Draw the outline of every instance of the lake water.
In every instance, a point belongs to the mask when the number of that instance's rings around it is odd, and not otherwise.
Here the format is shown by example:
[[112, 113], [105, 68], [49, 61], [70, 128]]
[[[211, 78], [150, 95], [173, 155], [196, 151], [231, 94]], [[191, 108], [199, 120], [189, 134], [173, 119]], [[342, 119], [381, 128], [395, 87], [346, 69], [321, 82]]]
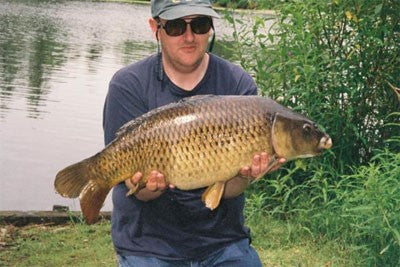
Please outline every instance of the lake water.
[[[53, 182], [57, 171], [70, 164], [94, 154], [103, 148], [102, 111], [109, 80], [118, 69], [155, 52], [156, 45], [147, 22], [150, 15], [150, 6], [144, 5], [74, 1], [8, 1], [0, 0], [0, 210], [51, 210], [53, 205], [67, 205], [73, 210], [79, 210], [79, 201], [63, 198], [56, 194], [53, 188]], [[217, 37], [230, 34], [229, 29], [223, 20], [216, 21]], [[112, 205], [108, 196], [103, 210], [111, 210]]]

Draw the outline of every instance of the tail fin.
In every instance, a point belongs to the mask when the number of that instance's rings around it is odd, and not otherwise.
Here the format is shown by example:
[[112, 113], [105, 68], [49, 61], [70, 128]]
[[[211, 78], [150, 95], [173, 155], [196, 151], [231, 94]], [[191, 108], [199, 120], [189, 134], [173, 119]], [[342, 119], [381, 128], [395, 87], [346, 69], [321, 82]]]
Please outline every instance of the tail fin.
[[96, 222], [98, 215], [107, 195], [111, 188], [101, 185], [94, 180], [90, 180], [88, 168], [88, 165], [91, 158], [79, 162], [65, 168], [58, 173], [55, 180], [54, 185], [57, 192], [64, 197], [73, 198], [79, 197], [82, 211], [85, 219], [88, 224]]
[[65, 168], [58, 173], [55, 180], [54, 185], [57, 192], [64, 197], [75, 198], [79, 196], [82, 190], [89, 181], [87, 167], [87, 159], [82, 161], [74, 164]]

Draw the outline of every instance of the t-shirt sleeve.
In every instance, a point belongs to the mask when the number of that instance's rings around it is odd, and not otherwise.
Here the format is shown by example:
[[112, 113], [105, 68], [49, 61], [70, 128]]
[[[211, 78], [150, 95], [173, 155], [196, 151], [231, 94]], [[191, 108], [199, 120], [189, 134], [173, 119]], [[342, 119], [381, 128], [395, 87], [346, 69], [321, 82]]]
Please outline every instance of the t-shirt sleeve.
[[133, 118], [135, 118], [146, 112], [146, 104], [143, 100], [143, 96], [140, 94], [142, 85], [136, 74], [125, 69], [122, 69], [116, 73], [110, 82], [108, 92], [105, 101], [103, 112], [103, 118], [104, 140], [106, 145], [110, 143], [116, 136], [118, 129]]
[[257, 95], [257, 87], [254, 81], [254, 80], [247, 72], [243, 71], [242, 70], [240, 78], [238, 81], [237, 90], [237, 94], [240, 95]]
[[253, 79], [241, 66], [234, 64], [215, 55], [211, 54], [212, 64], [212, 78], [215, 82], [217, 90], [217, 94], [244, 95], [257, 95], [257, 87]]

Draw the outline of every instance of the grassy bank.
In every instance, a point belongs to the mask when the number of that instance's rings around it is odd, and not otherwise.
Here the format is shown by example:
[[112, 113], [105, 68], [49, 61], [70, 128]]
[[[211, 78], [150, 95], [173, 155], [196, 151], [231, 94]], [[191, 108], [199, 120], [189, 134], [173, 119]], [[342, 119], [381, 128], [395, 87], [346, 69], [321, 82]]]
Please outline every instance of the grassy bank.
[[11, 226], [1, 226], [2, 239], [1, 242], [0, 266], [115, 266], [116, 258], [113, 252], [110, 235], [110, 226], [108, 221], [104, 221], [95, 225], [89, 226], [80, 223], [76, 224], [67, 224], [59, 226], [33, 225], [18, 228]]
[[[0, 226], [1, 231], [0, 240], [0, 266], [115, 266], [116, 260], [110, 237], [110, 225], [108, 220], [91, 226], [80, 223], [74, 224], [67, 224], [59, 226], [33, 225], [18, 228], [11, 226]], [[357, 259], [352, 258], [345, 246], [333, 241], [321, 239], [314, 239], [306, 235], [295, 235], [297, 226], [259, 215], [256, 220], [249, 221], [249, 225], [253, 231], [253, 242], [265, 266], [356, 266]]]

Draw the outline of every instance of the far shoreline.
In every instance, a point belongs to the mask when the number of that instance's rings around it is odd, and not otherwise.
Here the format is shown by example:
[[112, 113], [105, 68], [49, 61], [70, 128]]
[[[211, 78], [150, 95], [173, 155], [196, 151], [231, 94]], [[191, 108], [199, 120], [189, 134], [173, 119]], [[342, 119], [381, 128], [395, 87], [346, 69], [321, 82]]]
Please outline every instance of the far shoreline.
[[[278, 14], [273, 10], [263, 9], [243, 9], [237, 8], [239, 9], [234, 9], [235, 12], [243, 14], [250, 14], [259, 15], [270, 16], [274, 17]], [[120, 3], [135, 4], [146, 5], [150, 5], [150, 1], [136, 0], [95, 0], [92, 2], [108, 2], [113, 3], [111, 2]], [[230, 8], [222, 7], [213, 5], [213, 8], [218, 11], [223, 12], [221, 11], [233, 10]]]

